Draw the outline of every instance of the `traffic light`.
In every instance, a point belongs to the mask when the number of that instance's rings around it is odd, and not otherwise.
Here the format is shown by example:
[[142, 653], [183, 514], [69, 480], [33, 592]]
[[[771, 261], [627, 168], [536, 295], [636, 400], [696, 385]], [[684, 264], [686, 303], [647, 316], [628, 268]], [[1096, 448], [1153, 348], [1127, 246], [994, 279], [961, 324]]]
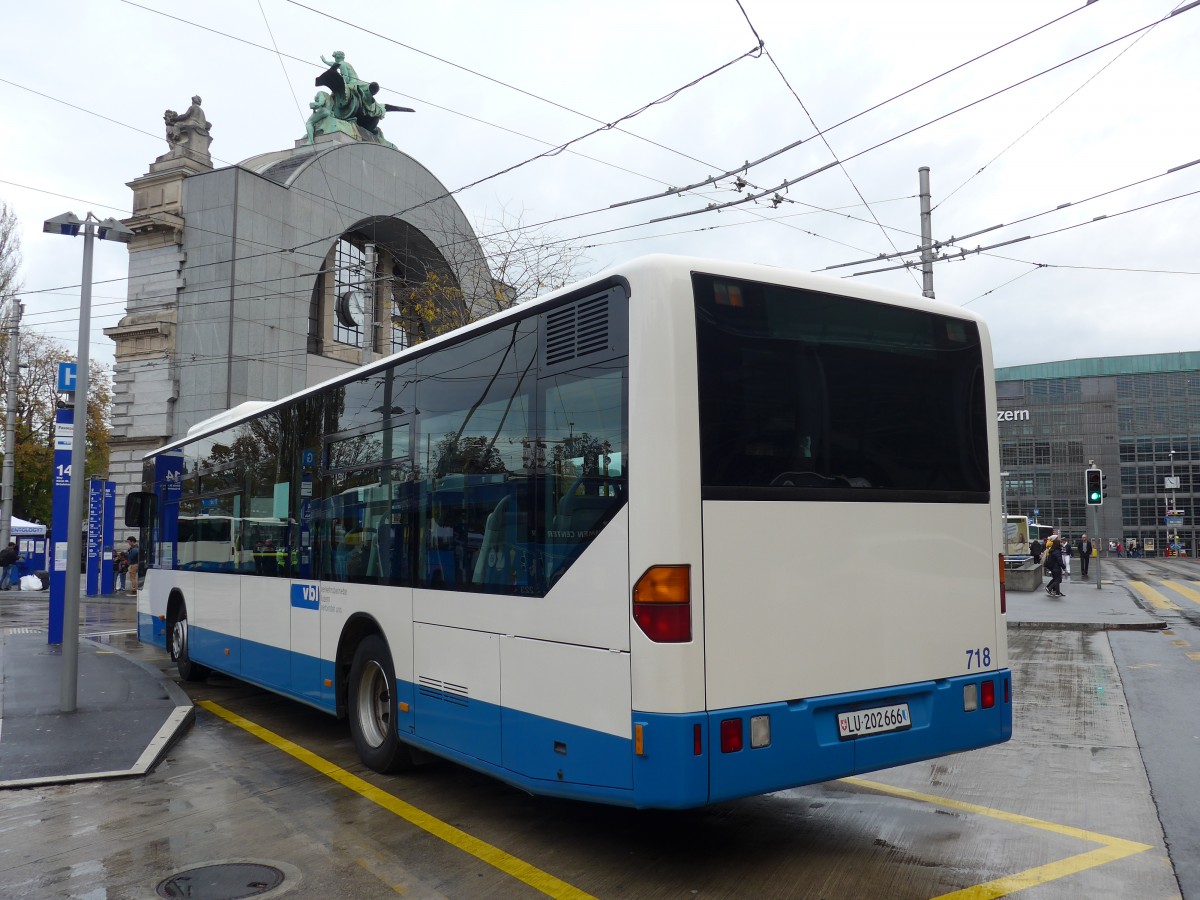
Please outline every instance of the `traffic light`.
[[1086, 503], [1089, 505], [1099, 505], [1103, 504], [1104, 494], [1103, 474], [1101, 469], [1097, 468], [1088, 468], [1085, 472]]

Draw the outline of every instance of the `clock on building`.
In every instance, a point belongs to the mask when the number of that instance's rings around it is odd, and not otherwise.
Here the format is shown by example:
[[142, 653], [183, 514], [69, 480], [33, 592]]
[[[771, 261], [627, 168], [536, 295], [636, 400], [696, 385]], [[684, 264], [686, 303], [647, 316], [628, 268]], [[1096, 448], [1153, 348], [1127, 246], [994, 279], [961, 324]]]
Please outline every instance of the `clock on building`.
[[368, 299], [366, 293], [356, 288], [345, 290], [339, 297], [336, 306], [336, 313], [340, 324], [347, 328], [359, 328], [367, 324], [368, 314]]

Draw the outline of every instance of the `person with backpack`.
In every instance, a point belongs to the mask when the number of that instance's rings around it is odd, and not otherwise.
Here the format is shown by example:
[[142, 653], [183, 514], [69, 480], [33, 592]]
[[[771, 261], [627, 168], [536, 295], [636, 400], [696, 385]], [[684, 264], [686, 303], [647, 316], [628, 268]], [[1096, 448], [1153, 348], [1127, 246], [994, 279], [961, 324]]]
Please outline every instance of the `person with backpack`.
[[125, 554], [128, 564], [128, 568], [127, 572], [130, 584], [129, 594], [136, 595], [138, 588], [139, 560], [139, 550], [136, 537], [131, 536], [126, 539], [129, 547]]
[[1060, 590], [1063, 574], [1062, 542], [1056, 534], [1047, 539], [1047, 549], [1045, 555], [1045, 567], [1050, 575], [1050, 581], [1045, 588], [1048, 595], [1058, 597], [1066, 596]]
[[0, 570], [4, 573], [0, 577], [0, 590], [9, 590], [13, 584], [17, 584], [19, 589], [19, 569], [17, 564], [20, 559], [20, 555], [15, 543], [11, 541], [7, 547], [0, 551]]

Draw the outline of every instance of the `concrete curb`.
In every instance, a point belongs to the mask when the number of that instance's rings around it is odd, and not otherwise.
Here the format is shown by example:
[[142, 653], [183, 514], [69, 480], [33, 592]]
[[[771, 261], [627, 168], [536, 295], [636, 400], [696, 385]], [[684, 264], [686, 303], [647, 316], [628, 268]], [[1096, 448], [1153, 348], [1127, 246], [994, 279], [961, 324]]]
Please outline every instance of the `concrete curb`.
[[[73, 774], [66, 774], [5, 781], [0, 781], [0, 789], [23, 788], [142, 776], [153, 770], [176, 740], [183, 736], [195, 721], [195, 707], [185, 691], [160, 669], [133, 657], [116, 647], [106, 644], [106, 651], [111, 652], [145, 672], [159, 684], [175, 707], [132, 766], [126, 769]], [[85, 638], [80, 638], [80, 646], [85, 647], [96, 643]]]
[[1010, 621], [1007, 627], [1011, 629], [1071, 630], [1086, 631], [1137, 630], [1149, 631], [1154, 630], [1164, 630], [1169, 626], [1164, 622], [1101, 623], [1080, 623], [1024, 621], [1016, 622]]

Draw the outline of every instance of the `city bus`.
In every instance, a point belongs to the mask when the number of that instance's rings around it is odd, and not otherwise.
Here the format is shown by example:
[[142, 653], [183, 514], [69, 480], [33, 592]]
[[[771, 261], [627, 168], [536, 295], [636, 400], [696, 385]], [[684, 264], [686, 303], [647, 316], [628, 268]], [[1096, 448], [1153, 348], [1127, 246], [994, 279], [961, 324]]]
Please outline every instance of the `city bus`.
[[1044, 544], [1049, 537], [1058, 533], [1057, 527], [1035, 522], [1029, 522], [1028, 528], [1030, 540], [1036, 538]]
[[[192, 427], [187, 436], [146, 455], [143, 488], [127, 502], [127, 523], [140, 527], [147, 566], [137, 604], [139, 639], [167, 647], [184, 680], [219, 671], [345, 718], [362, 763], [381, 773], [409, 767], [430, 753], [487, 773], [528, 792], [642, 808], [688, 808], [858, 774], [1007, 741], [1012, 725], [992, 354], [985, 324], [969, 311], [932, 300], [765, 266], [651, 255], [428, 341], [273, 403], [254, 402]], [[224, 572], [184, 567], [180, 522], [200, 510], [235, 518], [270, 515], [286, 548], [269, 567]]]

